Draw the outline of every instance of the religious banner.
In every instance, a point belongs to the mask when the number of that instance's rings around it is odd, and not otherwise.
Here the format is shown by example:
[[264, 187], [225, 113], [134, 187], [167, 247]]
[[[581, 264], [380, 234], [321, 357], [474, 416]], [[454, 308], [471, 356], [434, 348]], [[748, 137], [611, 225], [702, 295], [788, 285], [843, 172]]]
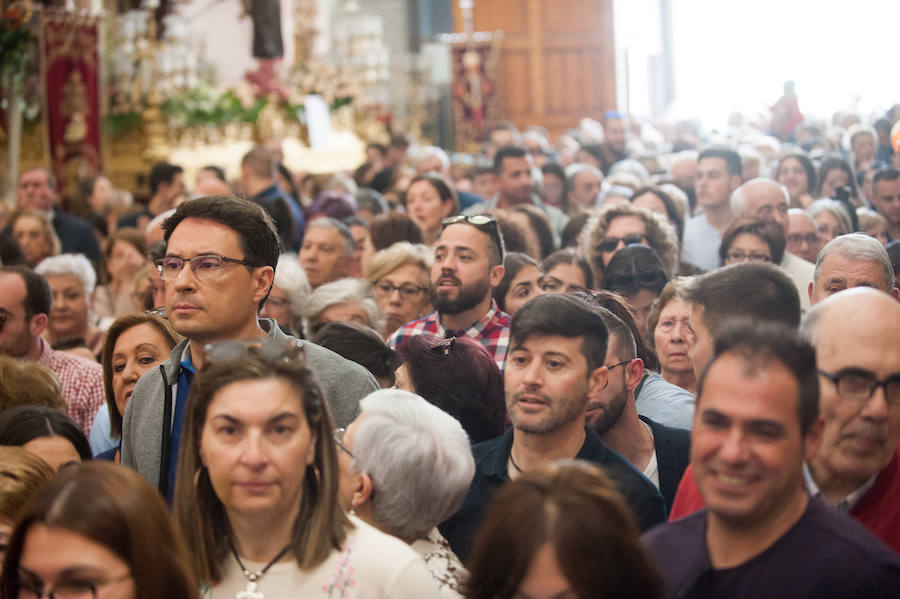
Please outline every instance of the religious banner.
[[100, 134], [101, 108], [99, 93], [99, 50], [100, 30], [98, 17], [49, 9], [41, 16], [40, 58], [42, 78], [45, 90], [43, 111], [52, 171], [57, 178], [61, 190], [75, 182], [79, 176], [86, 176], [97, 173], [101, 168]]
[[500, 119], [501, 104], [498, 82], [497, 62], [499, 58], [499, 40], [495, 37], [485, 41], [468, 41], [451, 44], [451, 53], [454, 141], [455, 148], [460, 151], [469, 151], [477, 147], [490, 126]]

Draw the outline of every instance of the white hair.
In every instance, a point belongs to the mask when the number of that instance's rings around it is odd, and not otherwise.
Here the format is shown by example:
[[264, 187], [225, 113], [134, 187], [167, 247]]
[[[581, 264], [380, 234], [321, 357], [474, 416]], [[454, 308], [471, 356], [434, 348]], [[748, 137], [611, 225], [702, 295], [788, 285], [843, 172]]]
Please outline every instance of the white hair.
[[363, 323], [377, 331], [383, 330], [385, 321], [372, 294], [371, 286], [365, 280], [357, 278], [343, 278], [318, 286], [309, 297], [302, 311], [304, 330], [307, 338], [311, 338], [314, 333], [313, 328], [322, 313], [329, 307], [340, 304], [359, 303], [363, 309], [369, 322]]
[[90, 296], [94, 291], [96, 283], [96, 274], [90, 262], [84, 255], [68, 253], [46, 258], [35, 267], [35, 272], [43, 276], [64, 276], [69, 275], [74, 276], [80, 280], [84, 288], [86, 295]]
[[368, 473], [373, 482], [373, 518], [384, 529], [404, 540], [424, 538], [432, 528], [458, 510], [468, 491], [475, 472], [475, 466], [467, 434], [456, 419], [417, 395], [402, 390], [386, 389], [371, 393], [360, 401], [361, 416], [353, 437], [354, 469]]
[[748, 210], [745, 186], [756, 181], [765, 181], [770, 182], [778, 186], [790, 206], [790, 196], [787, 187], [774, 181], [774, 180], [764, 177], [758, 177], [745, 182], [737, 188], [732, 193], [730, 197], [730, 207], [734, 215], [743, 215], [748, 214]]
[[880, 263], [883, 269], [884, 278], [882, 291], [890, 292], [895, 284], [895, 275], [889, 255], [883, 245], [876, 239], [864, 233], [852, 233], [836, 237], [830, 241], [818, 252], [813, 278], [814, 286], [818, 284], [825, 260], [830, 253], [834, 252], [846, 259], [851, 261]]
[[417, 169], [420, 163], [431, 157], [437, 157], [441, 164], [441, 170], [446, 171], [450, 166], [450, 160], [448, 155], [442, 148], [435, 146], [422, 146], [415, 149], [412, 153], [412, 159]]
[[815, 220], [816, 216], [823, 212], [828, 212], [837, 220], [842, 229], [844, 235], [853, 232], [851, 217], [846, 207], [839, 201], [826, 198], [815, 200], [805, 211]]
[[584, 163], [574, 163], [565, 168], [564, 174], [566, 179], [566, 186], [568, 190], [574, 189], [576, 176], [583, 172], [589, 172], [593, 174], [597, 177], [601, 184], [604, 182], [604, 175], [600, 169], [592, 165]]
[[273, 286], [284, 290], [288, 297], [291, 312], [297, 322], [301, 321], [304, 307], [312, 290], [305, 272], [299, 262], [297, 255], [292, 253], [286, 253], [279, 256], [274, 277]]

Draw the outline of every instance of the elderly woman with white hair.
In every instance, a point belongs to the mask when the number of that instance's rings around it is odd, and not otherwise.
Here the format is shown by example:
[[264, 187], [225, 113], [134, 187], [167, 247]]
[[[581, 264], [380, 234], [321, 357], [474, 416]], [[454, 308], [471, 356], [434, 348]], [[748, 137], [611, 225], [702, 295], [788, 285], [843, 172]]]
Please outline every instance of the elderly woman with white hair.
[[260, 317], [273, 318], [285, 332], [294, 336], [300, 337], [303, 314], [303, 309], [312, 290], [307, 277], [295, 254], [282, 254], [278, 260], [271, 290], [260, 312]]
[[53, 349], [60, 349], [94, 361], [102, 348], [105, 336], [93, 322], [90, 306], [96, 283], [96, 274], [89, 260], [83, 254], [62, 254], [44, 259], [35, 267], [35, 271], [46, 279], [52, 294], [52, 306], [43, 336]]
[[356, 322], [370, 327], [379, 332], [384, 325], [384, 319], [372, 294], [371, 288], [365, 280], [353, 278], [343, 278], [320, 286], [310, 295], [302, 312], [305, 336], [310, 339], [323, 326], [329, 322], [346, 321]]
[[807, 214], [813, 219], [816, 224], [820, 245], [819, 250], [836, 237], [853, 232], [852, 220], [848, 210], [841, 202], [831, 199], [819, 199], [812, 203], [806, 210]]
[[360, 402], [361, 413], [346, 430], [336, 430], [341, 471], [338, 502], [369, 524], [406, 542], [421, 555], [440, 589], [442, 598], [460, 598], [467, 573], [436, 527], [461, 506], [474, 476], [475, 466], [467, 435], [457, 420], [417, 395], [401, 390], [387, 389], [371, 393]]

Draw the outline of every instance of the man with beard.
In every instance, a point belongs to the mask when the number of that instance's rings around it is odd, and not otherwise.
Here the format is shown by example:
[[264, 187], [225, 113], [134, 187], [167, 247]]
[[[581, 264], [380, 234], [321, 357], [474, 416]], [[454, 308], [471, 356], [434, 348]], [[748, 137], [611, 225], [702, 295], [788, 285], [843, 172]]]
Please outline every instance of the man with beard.
[[600, 310], [573, 296], [561, 294], [546, 294], [529, 301], [516, 313], [511, 324], [509, 360], [504, 378], [507, 410], [513, 426], [500, 437], [474, 445], [472, 449], [476, 463], [476, 473], [463, 506], [439, 528], [458, 557], [465, 561], [474, 535], [494, 494], [510, 479], [555, 461], [576, 459], [590, 461], [604, 470], [619, 491], [643, 530], [664, 520], [664, 502], [656, 488], [622, 456], [608, 448], [593, 429], [585, 426], [585, 413], [589, 398], [597, 396], [608, 383], [608, 370], [604, 363], [608, 333]]
[[644, 369], [642, 360], [638, 356], [634, 337], [628, 326], [611, 312], [601, 309], [601, 314], [609, 332], [609, 341], [605, 361], [609, 374], [607, 385], [596, 394], [589, 397], [587, 407], [587, 422], [599, 435], [602, 441], [610, 448], [618, 452], [647, 477], [660, 491], [666, 503], [667, 509], [671, 507], [682, 475], [689, 462], [690, 434], [687, 430], [665, 426], [638, 414], [635, 402], [635, 390], [643, 379]]
[[432, 304], [437, 309], [434, 313], [400, 327], [388, 340], [388, 345], [393, 348], [399, 347], [409, 336], [425, 333], [433, 334], [443, 338], [469, 337], [482, 343], [494, 359], [498, 367], [503, 370], [508, 349], [510, 317], [499, 309], [492, 297], [492, 291], [503, 278], [504, 242], [495, 218], [483, 215], [455, 216], [444, 220], [442, 232], [435, 246], [435, 257], [432, 269]]

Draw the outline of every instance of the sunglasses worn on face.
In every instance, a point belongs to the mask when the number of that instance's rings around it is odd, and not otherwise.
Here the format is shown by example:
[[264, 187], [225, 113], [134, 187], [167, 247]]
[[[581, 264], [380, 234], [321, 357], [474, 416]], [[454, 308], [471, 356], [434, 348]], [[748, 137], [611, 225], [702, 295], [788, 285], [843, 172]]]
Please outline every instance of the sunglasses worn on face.
[[621, 241], [626, 246], [638, 244], [642, 244], [647, 237], [646, 235], [639, 233], [633, 233], [620, 237], [608, 236], [603, 239], [598, 246], [599, 249], [604, 252], [611, 252], [615, 251]]

